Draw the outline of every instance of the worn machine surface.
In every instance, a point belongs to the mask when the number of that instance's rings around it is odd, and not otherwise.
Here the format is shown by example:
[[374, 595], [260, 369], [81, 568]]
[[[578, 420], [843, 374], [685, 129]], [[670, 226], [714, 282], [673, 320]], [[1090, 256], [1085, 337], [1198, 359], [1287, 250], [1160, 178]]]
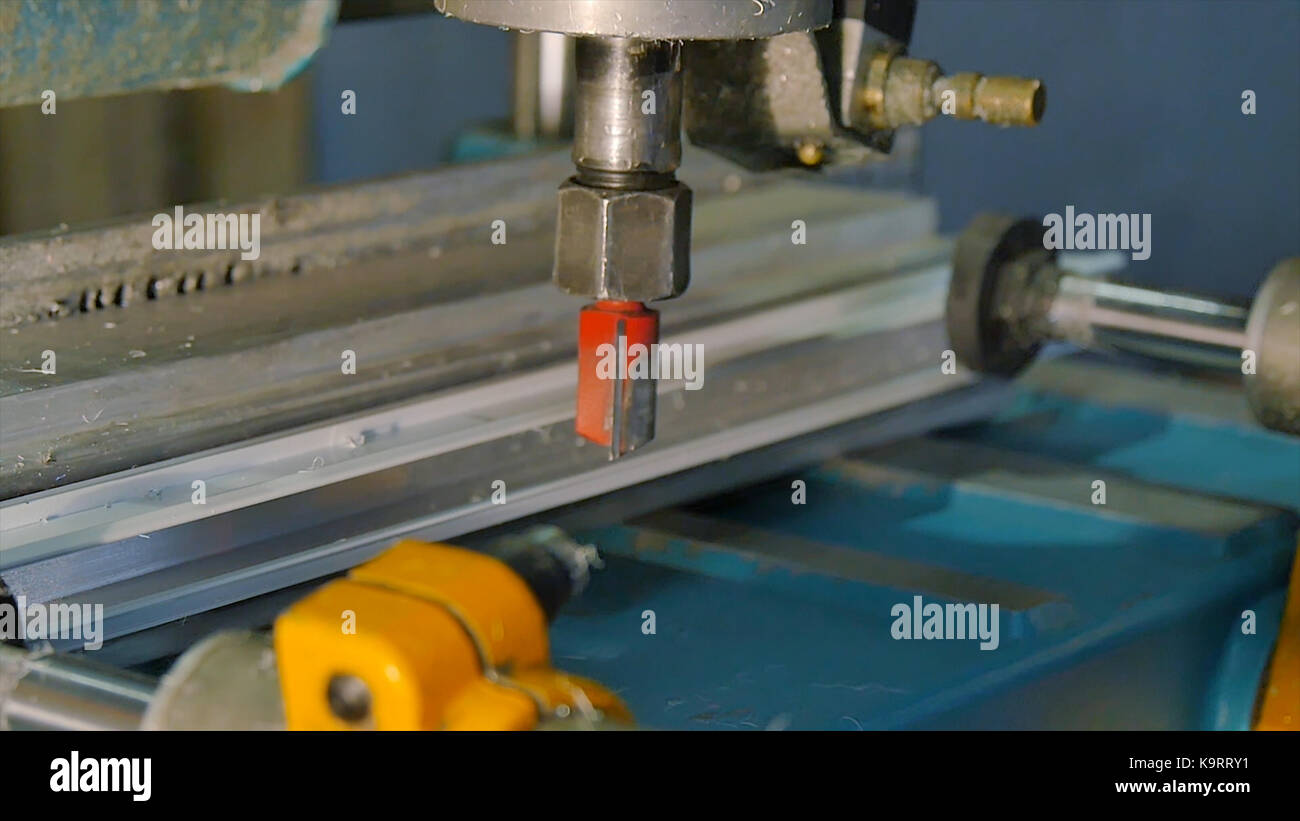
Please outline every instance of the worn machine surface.
[[[188, 207], [260, 218], [259, 253], [205, 246], [161, 253], [150, 216], [0, 239], [0, 611], [22, 628], [0, 647], [0, 727], [125, 729], [930, 728], [1282, 728], [1300, 720], [1300, 593], [1288, 594], [1300, 518], [1300, 268], [1280, 262], [1250, 306], [1126, 285], [1099, 275], [1094, 258], [1050, 252], [1039, 221], [985, 214], [955, 239], [938, 235], [935, 202], [902, 191], [916, 153], [915, 127], [937, 116], [1032, 127], [1045, 115], [1039, 80], [952, 73], [908, 54], [916, 3], [815, 0], [436, 0], [442, 14], [520, 32], [514, 135], [467, 134], [458, 155], [483, 160], [401, 178], [252, 201]], [[187, 31], [129, 71], [68, 81], [74, 95], [214, 83], [270, 88], [298, 69], [327, 34], [338, 4], [305, 0]], [[34, 102], [42, 82], [21, 60], [69, 21], [102, 27], [114, 45], [176, 23], [58, 3], [0, 16], [19, 35], [0, 54], [0, 103]], [[92, 638], [32, 628], [25, 613], [93, 614]], [[934, 606], [963, 640], [934, 641]], [[646, 356], [679, 367], [638, 375]], [[212, 3], [167, 10], [202, 20]], [[537, 146], [571, 134], [572, 149]], [[648, 302], [677, 298], [662, 318]], [[103, 65], [131, 56], [114, 46]]]

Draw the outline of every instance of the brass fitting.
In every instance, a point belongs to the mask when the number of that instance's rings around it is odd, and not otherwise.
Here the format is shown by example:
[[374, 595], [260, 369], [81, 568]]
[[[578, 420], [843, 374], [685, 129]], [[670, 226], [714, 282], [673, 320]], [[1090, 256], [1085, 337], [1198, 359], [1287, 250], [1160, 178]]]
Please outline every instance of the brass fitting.
[[985, 76], [971, 71], [938, 78], [931, 87], [941, 113], [945, 113], [945, 92], [952, 91], [953, 115], [958, 119], [978, 119], [998, 126], [1035, 126], [1040, 122], [1045, 108], [1045, 91], [1040, 80], [1010, 76]]
[[939, 66], [932, 61], [905, 57], [887, 49], [880, 49], [870, 58], [860, 96], [863, 124], [870, 130], [885, 130], [907, 125], [920, 125], [942, 113], [960, 119], [978, 119], [998, 126], [1035, 126], [1041, 119], [1045, 106], [1045, 91], [1040, 80], [1007, 76], [989, 76], [968, 72], [944, 76]]

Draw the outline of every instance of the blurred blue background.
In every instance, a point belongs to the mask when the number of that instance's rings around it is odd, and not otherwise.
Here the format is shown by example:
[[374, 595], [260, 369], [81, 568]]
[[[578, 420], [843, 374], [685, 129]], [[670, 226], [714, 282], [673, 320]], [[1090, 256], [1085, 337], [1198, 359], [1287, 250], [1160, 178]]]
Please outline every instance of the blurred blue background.
[[[944, 231], [957, 231], [981, 209], [1029, 214], [1062, 213], [1068, 204], [1083, 212], [1152, 213], [1151, 259], [1131, 264], [1125, 276], [1135, 280], [1247, 298], [1277, 259], [1300, 252], [1300, 4], [1290, 0], [920, 0], [911, 53], [938, 61], [948, 71], [970, 70], [1041, 77], [1048, 90], [1047, 113], [1040, 128], [1002, 131], [979, 123], [936, 121], [924, 127], [920, 188], [940, 202]], [[509, 116], [510, 39], [505, 32], [425, 14], [355, 22], [338, 26], [313, 69], [313, 177], [319, 182], [337, 182], [427, 168], [446, 161], [456, 136], [472, 126]], [[357, 91], [357, 116], [340, 116], [341, 89]], [[1241, 94], [1247, 88], [1257, 93], [1257, 114], [1242, 115]]]

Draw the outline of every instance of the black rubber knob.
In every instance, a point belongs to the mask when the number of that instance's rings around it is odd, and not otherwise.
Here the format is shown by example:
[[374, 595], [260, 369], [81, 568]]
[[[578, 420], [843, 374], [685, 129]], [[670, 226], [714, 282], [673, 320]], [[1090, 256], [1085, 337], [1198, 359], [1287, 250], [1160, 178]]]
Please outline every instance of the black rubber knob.
[[1009, 376], [1015, 374], [1034, 358], [1040, 345], [1037, 341], [1029, 345], [1010, 331], [1005, 321], [998, 317], [995, 302], [999, 278], [1006, 264], [1030, 253], [1044, 253], [1044, 225], [1034, 220], [987, 213], [976, 216], [958, 238], [954, 252], [946, 309], [946, 323], [951, 343], [959, 361], [966, 367], [979, 372]]

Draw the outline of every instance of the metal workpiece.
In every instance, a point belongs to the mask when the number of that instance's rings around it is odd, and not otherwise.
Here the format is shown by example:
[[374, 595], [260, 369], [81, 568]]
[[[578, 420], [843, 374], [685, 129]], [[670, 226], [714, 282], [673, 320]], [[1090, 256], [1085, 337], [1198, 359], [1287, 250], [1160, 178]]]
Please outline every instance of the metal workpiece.
[[612, 37], [579, 37], [575, 49], [576, 70], [575, 127], [572, 156], [580, 174], [584, 171], [641, 175], [670, 175], [681, 163], [681, 43]]
[[[965, 229], [955, 245], [952, 282], [947, 303], [947, 326], [959, 361], [978, 371], [1012, 376], [1031, 361], [1042, 343], [1061, 340], [1087, 349], [1124, 351], [1174, 364], [1244, 374], [1247, 393], [1257, 419], [1265, 426], [1287, 432], [1300, 432], [1300, 259], [1287, 259], [1273, 269], [1250, 308], [1209, 297], [1139, 286], [1081, 274], [1059, 266], [1054, 252], [1043, 248], [1044, 226], [1038, 221], [981, 213]], [[1253, 352], [1253, 372], [1247, 362]]]
[[648, 190], [593, 187], [573, 179], [560, 186], [558, 200], [553, 281], [564, 292], [595, 299], [642, 302], [672, 298], [684, 292], [689, 284], [692, 193], [686, 185], [674, 182], [670, 186]]
[[1256, 354], [1255, 372], [1246, 375], [1246, 390], [1254, 413], [1267, 426], [1300, 435], [1300, 257], [1294, 257], [1282, 261], [1272, 270], [1258, 291], [1251, 308], [1246, 328], [1246, 346]]
[[0, 644], [0, 730], [130, 730], [138, 728], [154, 690], [154, 681], [149, 677], [98, 664], [85, 658], [54, 654], [49, 648], [30, 650]]
[[[80, 457], [54, 443], [59, 471], [94, 476], [138, 435], [153, 443], [172, 422], [143, 414], [175, 390], [173, 372], [198, 380], [184, 392], [186, 418], [212, 418], [215, 408], [277, 405], [290, 396], [328, 398], [333, 414], [317, 423], [186, 455], [67, 487], [52, 481], [45, 490], [0, 504], [0, 577], [28, 602], [102, 601], [106, 641], [353, 567], [406, 533], [430, 540], [449, 539], [672, 474], [668, 488], [639, 500], [652, 505], [685, 482], [683, 472], [717, 462], [718, 477], [733, 483], [739, 455], [971, 385], [968, 375], [943, 375], [937, 365], [948, 343], [941, 323], [948, 245], [934, 236], [934, 205], [914, 198], [787, 182], [774, 188], [712, 195], [699, 215], [697, 260], [711, 275], [678, 310], [664, 317], [664, 343], [702, 345], [707, 357], [700, 390], [688, 390], [683, 380], [659, 378], [659, 435], [633, 458], [610, 462], [606, 450], [574, 436], [572, 301], [542, 281], [358, 324], [296, 349], [303, 370], [267, 381], [261, 373], [254, 393], [220, 375], [240, 360], [216, 355], [142, 369], [138, 361], [60, 393], [77, 408], [75, 425], [116, 446]], [[351, 379], [339, 377], [338, 350], [357, 339], [391, 338], [402, 350], [391, 362], [380, 352]], [[112, 383], [142, 409], [122, 418], [113, 408], [98, 417], [94, 394]], [[828, 455], [826, 447], [790, 449], [781, 462], [746, 465], [746, 478]], [[809, 246], [795, 248], [776, 230], [791, 212], [805, 215], [815, 233]], [[375, 408], [372, 397], [385, 385], [419, 391]], [[934, 417], [912, 409], [905, 415], [913, 430], [934, 424]], [[372, 403], [339, 414], [347, 390]], [[207, 482], [207, 504], [193, 505], [194, 479]], [[2, 442], [8, 461], [26, 451], [18, 438]], [[492, 503], [495, 480], [504, 482], [505, 504]], [[515, 281], [519, 275], [503, 262], [494, 276]], [[0, 396], [5, 417], [25, 405]], [[377, 288], [385, 269], [362, 265]], [[503, 319], [489, 328], [478, 319], [486, 313]], [[338, 291], [342, 299], [357, 300], [353, 288]], [[263, 300], [276, 289], [251, 291]], [[133, 417], [129, 430], [114, 423]]]
[[859, 100], [850, 114], [852, 127], [864, 131], [893, 129], [906, 125], [921, 125], [941, 114], [964, 120], [978, 120], [1000, 126], [1035, 126], [1041, 121], [1046, 105], [1045, 89], [1039, 79], [1005, 76], [989, 76], [968, 72], [945, 76], [936, 62], [904, 56], [896, 48], [884, 47], [871, 54], [860, 77]]
[[745, 39], [771, 37], [785, 32], [811, 30], [827, 25], [831, 21], [833, 0], [712, 0], [703, 3], [692, 0], [512, 0], [434, 0], [435, 9], [447, 15], [471, 22], [518, 30], [560, 32], [565, 34], [671, 40]]
[[[90, 485], [76, 498], [46, 497], [40, 507], [59, 506], [69, 514], [5, 531], [4, 577], [32, 601], [91, 600], [105, 604], [104, 633], [108, 640], [345, 570], [375, 555], [404, 534], [430, 540], [448, 539], [715, 462], [723, 479], [735, 483], [726, 461], [744, 453], [969, 386], [969, 376], [941, 374], [936, 366], [946, 342], [941, 323], [917, 318], [938, 313], [937, 294], [924, 292], [945, 278], [941, 269], [908, 283], [890, 283], [852, 295], [853, 313], [889, 330], [788, 345], [727, 366], [727, 349], [761, 343], [762, 316], [739, 322], [722, 337], [692, 335], [717, 354], [706, 389], [694, 394], [660, 381], [662, 427], [654, 443], [635, 458], [610, 462], [604, 449], [574, 444], [571, 366], [554, 368], [489, 389], [352, 421], [357, 430], [376, 431], [370, 444], [348, 457], [330, 446], [331, 428], [239, 448]], [[231, 475], [212, 484], [231, 487], [202, 510], [186, 496], [193, 475], [217, 475], [224, 469]], [[824, 458], [833, 441], [816, 450], [787, 453], [784, 462], [748, 465], [744, 477], [755, 478]], [[836, 296], [792, 307], [788, 317], [812, 324], [833, 317]], [[960, 422], [963, 416], [942, 416], [942, 402], [928, 415], [910, 409], [900, 430], [923, 431], [937, 420]], [[504, 481], [508, 503], [492, 504], [492, 481]], [[820, 326], [822, 331], [859, 324], [848, 315]], [[895, 351], [863, 365], [862, 350]], [[967, 418], [989, 412], [988, 403], [966, 410]], [[120, 499], [107, 509], [93, 497]], [[112, 562], [112, 575], [91, 572]], [[640, 499], [654, 505], [662, 494]]]
[[[30, 602], [63, 600], [104, 602], [106, 639], [148, 629], [350, 568], [407, 532], [434, 540], [459, 536], [672, 474], [670, 492], [682, 485], [681, 473], [719, 460], [718, 483], [745, 453], [970, 385], [962, 376], [942, 376], [935, 365], [946, 343], [939, 320], [947, 273], [933, 203], [913, 197], [750, 175], [704, 153], [688, 154], [684, 165], [699, 193], [693, 262], [709, 275], [663, 322], [664, 342], [705, 346], [704, 387], [694, 392], [675, 379], [658, 380], [660, 435], [633, 458], [610, 463], [607, 450], [574, 436], [574, 302], [547, 282], [554, 237], [555, 179], [572, 168], [567, 151], [281, 198], [252, 206], [266, 214], [257, 275], [185, 293], [31, 320], [20, 318], [56, 297], [228, 265], [222, 252], [153, 253], [148, 220], [0, 241], [0, 263], [20, 275], [4, 278], [5, 308], [21, 315], [5, 332], [0, 439], [0, 571], [5, 583]], [[58, 346], [59, 374], [41, 374], [26, 359]], [[793, 214], [809, 221], [809, 246], [791, 246], [787, 229]], [[509, 244], [492, 245], [489, 225], [498, 217], [509, 221]], [[341, 376], [339, 353], [348, 348], [359, 354], [356, 375]], [[507, 504], [491, 503], [495, 479], [506, 482]], [[207, 505], [192, 503], [197, 478], [207, 482]], [[798, 449], [785, 459], [821, 458], [827, 451]], [[911, 410], [908, 425], [933, 425], [931, 416]], [[304, 288], [311, 289], [314, 311], [300, 313]], [[746, 477], [775, 468], [748, 466]]]
[[[365, 297], [401, 283], [391, 266], [413, 266], [416, 259], [438, 269], [431, 286], [446, 296], [482, 288], [481, 271], [503, 260], [517, 273], [540, 254], [549, 259], [553, 235], [555, 181], [572, 173], [567, 150], [527, 158], [480, 164], [237, 203], [186, 203], [185, 211], [259, 214], [262, 252], [257, 260], [243, 260], [239, 250], [190, 250], [159, 254], [152, 246], [153, 227], [148, 219], [120, 219], [101, 226], [50, 230], [0, 239], [0, 329], [51, 327], [66, 320], [86, 318], [86, 323], [63, 326], [61, 345], [66, 355], [68, 334], [78, 337], [78, 347], [104, 348], [104, 341], [125, 335], [100, 333], [92, 346], [80, 339], [107, 320], [132, 333], [124, 317], [144, 316], [161, 325], [169, 312], [190, 311], [194, 300], [246, 302], [238, 307], [221, 305], [228, 316], [218, 328], [228, 328], [231, 322], [266, 322], [260, 313], [274, 301], [285, 333], [327, 326], [358, 306], [319, 292], [339, 287], [362, 290], [363, 315], [373, 316], [376, 308]], [[300, 278], [307, 278], [318, 298], [311, 312], [292, 309], [302, 301], [282, 293]], [[184, 356], [190, 351], [162, 350], [147, 343], [157, 330], [136, 340], [148, 355], [135, 363], [145, 366]], [[494, 218], [510, 224], [510, 243], [501, 247], [484, 242]], [[17, 380], [19, 390], [69, 381], [17, 375], [11, 367], [0, 381]], [[726, 171], [719, 162], [696, 177], [698, 185], [719, 189]], [[107, 359], [88, 356], [77, 372], [94, 373], [111, 366]], [[367, 260], [366, 288], [347, 282]], [[10, 336], [0, 355], [21, 350], [26, 340]], [[545, 281], [549, 264], [530, 270], [533, 281]], [[519, 241], [520, 227], [530, 234], [528, 243]], [[204, 317], [193, 316], [191, 321], [202, 327]]]
[[[97, 227], [0, 239], [0, 420], [0, 498], [9, 498], [428, 395], [484, 379], [571, 360], [575, 351], [574, 314], [582, 303], [556, 290], [550, 282], [555, 241], [555, 180], [572, 171], [568, 150], [242, 204], [263, 214], [262, 255], [247, 278], [225, 276], [240, 260], [226, 250], [157, 254], [148, 219], [128, 219]], [[672, 316], [699, 322], [711, 309], [726, 310], [800, 289], [799, 260], [861, 257], [861, 248], [917, 239], [915, 227], [933, 225], [928, 206], [828, 186], [794, 185], [777, 177], [749, 174], [698, 150], [685, 161], [696, 194], [694, 261], [711, 272], [711, 282], [675, 308]], [[763, 287], [720, 291], [737, 276], [758, 275], [779, 266], [792, 273]], [[208, 282], [204, 288], [147, 297], [148, 284], [197, 276]], [[814, 245], [791, 246], [787, 228], [794, 213], [810, 221]], [[488, 241], [496, 218], [509, 222], [508, 245]], [[340, 353], [357, 352], [357, 373], [341, 378]], [[126, 304], [97, 303], [94, 293], [137, 293]], [[58, 351], [58, 374], [41, 372], [41, 351]], [[312, 294], [313, 311], [301, 311], [304, 289]], [[883, 165], [890, 181], [902, 170]], [[821, 225], [835, 233], [818, 241]], [[64, 305], [53, 318], [44, 308]]]

